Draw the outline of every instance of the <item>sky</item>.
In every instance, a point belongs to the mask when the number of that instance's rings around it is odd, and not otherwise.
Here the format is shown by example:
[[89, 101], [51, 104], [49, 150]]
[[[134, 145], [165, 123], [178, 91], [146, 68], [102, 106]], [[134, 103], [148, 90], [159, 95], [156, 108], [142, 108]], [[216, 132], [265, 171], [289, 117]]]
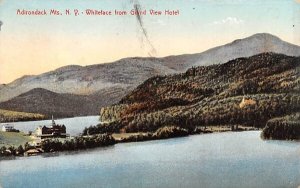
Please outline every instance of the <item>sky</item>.
[[[0, 0], [0, 19], [3, 23], [0, 33], [0, 83], [9, 83], [24, 75], [37, 75], [67, 65], [87, 65], [111, 62], [122, 58], [140, 56], [146, 57], [151, 56], [161, 57], [171, 55], [202, 52], [210, 48], [231, 42], [236, 39], [248, 37], [256, 33], [271, 33], [290, 43], [300, 45], [300, 0], [163, 0], [40, 0]], [[147, 39], [143, 32], [141, 25], [135, 16], [130, 15], [122, 16], [87, 16], [83, 14], [76, 16], [72, 15], [75, 8], [84, 13], [85, 9], [102, 10], [124, 10], [130, 12], [136, 3], [140, 4], [142, 10], [161, 10], [164, 14], [164, 10], [179, 10], [179, 16], [150, 16], [149, 14], [141, 16], [143, 27], [147, 35]], [[61, 11], [64, 15], [58, 16], [51, 15], [43, 16], [16, 15], [18, 10], [45, 10], [49, 13], [52, 8]], [[67, 9], [71, 11], [71, 15], [64, 14]]]

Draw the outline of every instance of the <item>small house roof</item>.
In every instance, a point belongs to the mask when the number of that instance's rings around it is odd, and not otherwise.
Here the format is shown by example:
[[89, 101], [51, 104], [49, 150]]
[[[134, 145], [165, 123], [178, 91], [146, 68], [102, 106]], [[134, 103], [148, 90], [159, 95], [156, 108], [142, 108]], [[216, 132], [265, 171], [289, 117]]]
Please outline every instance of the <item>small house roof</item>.
[[25, 152], [29, 154], [37, 153], [41, 153], [41, 151], [37, 149], [30, 149]]

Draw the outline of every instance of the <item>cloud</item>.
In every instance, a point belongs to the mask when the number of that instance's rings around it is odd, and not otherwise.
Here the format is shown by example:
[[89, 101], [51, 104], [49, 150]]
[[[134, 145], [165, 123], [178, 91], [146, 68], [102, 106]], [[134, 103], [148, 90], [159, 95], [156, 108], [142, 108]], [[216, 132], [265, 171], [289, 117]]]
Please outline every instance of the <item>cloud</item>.
[[166, 22], [160, 19], [158, 19], [152, 22], [154, 25], [166, 26], [167, 25]]
[[298, 3], [300, 3], [300, 0], [294, 0]]
[[215, 25], [237, 25], [244, 24], [244, 20], [234, 17], [228, 17], [222, 20], [216, 21], [215, 21], [211, 24]]

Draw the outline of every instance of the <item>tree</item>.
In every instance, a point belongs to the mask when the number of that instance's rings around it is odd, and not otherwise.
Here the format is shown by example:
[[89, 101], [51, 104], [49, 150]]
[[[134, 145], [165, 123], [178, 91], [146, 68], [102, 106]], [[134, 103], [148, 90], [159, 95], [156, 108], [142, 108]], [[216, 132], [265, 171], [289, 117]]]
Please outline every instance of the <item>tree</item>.
[[21, 155], [24, 153], [24, 150], [22, 145], [20, 145], [16, 150], [16, 154]]

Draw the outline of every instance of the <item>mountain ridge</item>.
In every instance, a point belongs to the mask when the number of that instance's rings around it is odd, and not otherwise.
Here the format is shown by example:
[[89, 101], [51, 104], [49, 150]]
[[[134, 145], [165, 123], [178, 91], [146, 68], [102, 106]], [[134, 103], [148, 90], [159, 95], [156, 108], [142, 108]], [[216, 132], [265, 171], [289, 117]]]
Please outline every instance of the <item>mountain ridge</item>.
[[[84, 66], [74, 65], [69, 65], [38, 75], [30, 75], [22, 77], [8, 84], [4, 84], [0, 85], [0, 102], [4, 102], [14, 98], [35, 88], [43, 88], [50, 91], [61, 94], [88, 95], [92, 95], [97, 94], [101, 104], [110, 105], [121, 99], [125, 95], [131, 91], [137, 86], [152, 76], [167, 75], [183, 72], [192, 67], [198, 66], [222, 63], [241, 57], [247, 57], [269, 51], [281, 52], [284, 54], [294, 56], [300, 56], [300, 47], [283, 41], [279, 38], [270, 34], [260, 33], [242, 39], [238, 39], [225, 45], [212, 48], [200, 53], [192, 54], [186, 54], [159, 58], [151, 57], [137, 57], [125, 58], [109, 63], [97, 64]], [[113, 102], [108, 101], [109, 97], [104, 93], [114, 93], [114, 98]], [[101, 92], [103, 90], [106, 92]]]
[[[0, 103], [0, 109], [18, 111], [32, 113], [39, 113], [45, 115], [48, 119], [53, 115], [59, 118], [79, 116], [93, 115], [97, 115], [99, 111], [99, 106], [107, 106], [110, 102], [114, 103], [118, 102], [119, 98], [125, 95], [124, 90], [117, 88], [113, 91], [109, 90], [104, 90], [100, 92], [95, 93], [92, 95], [80, 95], [64, 93], [58, 93], [47, 90], [43, 88], [35, 88], [27, 92], [23, 93], [16, 97], [7, 101]], [[98, 99], [103, 95], [107, 95], [107, 101], [102, 101]]]

